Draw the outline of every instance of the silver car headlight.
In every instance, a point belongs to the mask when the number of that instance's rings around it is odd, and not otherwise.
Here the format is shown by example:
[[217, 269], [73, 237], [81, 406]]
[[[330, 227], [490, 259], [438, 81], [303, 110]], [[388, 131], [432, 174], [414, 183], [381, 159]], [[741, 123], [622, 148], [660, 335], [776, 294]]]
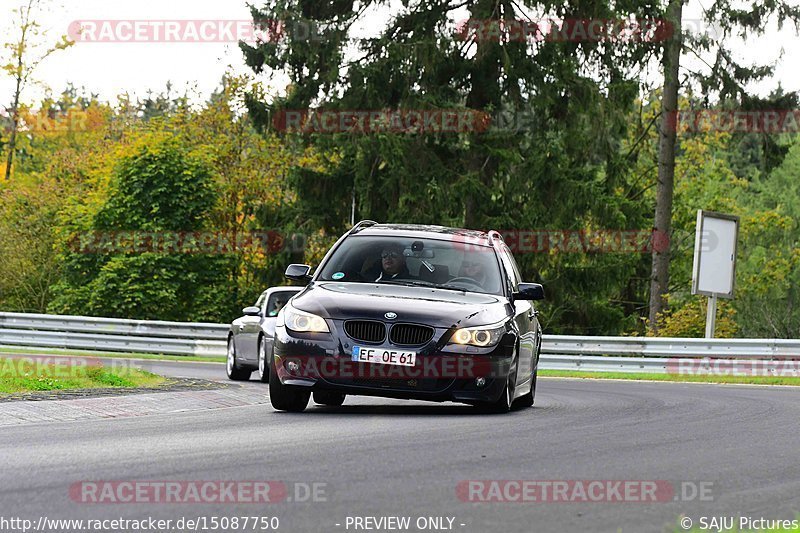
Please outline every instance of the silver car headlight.
[[298, 332], [321, 333], [329, 333], [330, 331], [326, 322], [323, 318], [317, 315], [286, 306], [279, 313], [277, 324], [282, 324], [290, 330]]
[[457, 329], [452, 335], [448, 344], [465, 345], [471, 345], [481, 347], [493, 346], [499, 342], [506, 330], [504, 325], [499, 325], [495, 326], [483, 326]]

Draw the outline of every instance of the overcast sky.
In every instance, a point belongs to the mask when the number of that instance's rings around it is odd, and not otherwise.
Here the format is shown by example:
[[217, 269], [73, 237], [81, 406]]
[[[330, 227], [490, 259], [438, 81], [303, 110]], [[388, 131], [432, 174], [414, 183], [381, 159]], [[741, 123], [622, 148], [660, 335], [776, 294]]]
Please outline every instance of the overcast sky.
[[[38, 71], [36, 78], [55, 91], [60, 91], [68, 82], [89, 88], [103, 99], [113, 101], [118, 94], [127, 92], [140, 97], [149, 90], [162, 91], [169, 80], [181, 93], [186, 87], [204, 97], [214, 90], [225, 71], [247, 72], [237, 45], [232, 42], [155, 43], [81, 42], [48, 60]], [[249, 21], [250, 17], [244, 0], [83, 0], [54, 0], [42, 21], [52, 37], [68, 33], [71, 22], [93, 20], [230, 20]], [[797, 59], [800, 55], [800, 38], [786, 27], [782, 32], [772, 31], [760, 38], [752, 38], [746, 43], [736, 43], [733, 47], [739, 57], [748, 61], [777, 59], [782, 47], [786, 53], [779, 63], [774, 77], [754, 88], [760, 93], [767, 93], [781, 83], [786, 90], [800, 90], [800, 70], [797, 66]], [[13, 28], [10, 12], [21, 0], [0, 0], [0, 27], [5, 37]], [[13, 85], [8, 77], [0, 74], [0, 102], [5, 105], [10, 102]], [[697, 17], [702, 3], [708, 4], [712, 0], [691, 0], [685, 11], [685, 19]], [[25, 100], [30, 103], [42, 96], [42, 88], [38, 87], [28, 91]], [[363, 25], [362, 33], [379, 26], [368, 22], [385, 16], [374, 12]], [[286, 82], [279, 78], [263, 80], [280, 92]]]

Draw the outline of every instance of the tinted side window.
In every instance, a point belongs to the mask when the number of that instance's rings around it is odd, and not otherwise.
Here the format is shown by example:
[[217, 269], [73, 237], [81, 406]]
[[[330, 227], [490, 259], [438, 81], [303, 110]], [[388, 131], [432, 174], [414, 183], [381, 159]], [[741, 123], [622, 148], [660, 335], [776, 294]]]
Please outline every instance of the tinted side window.
[[515, 284], [518, 285], [523, 281], [517, 264], [512, 252], [510, 250], [505, 244], [503, 247], [508, 257], [513, 268], [513, 275], [515, 280]]
[[514, 260], [506, 245], [502, 245], [500, 256], [505, 270], [511, 284], [511, 289], [515, 292], [518, 288], [520, 281], [520, 276]]
[[272, 317], [276, 316], [282, 307], [287, 303], [290, 298], [296, 294], [296, 292], [282, 291], [280, 292], [276, 292], [271, 295], [267, 304], [265, 316], [268, 317]]

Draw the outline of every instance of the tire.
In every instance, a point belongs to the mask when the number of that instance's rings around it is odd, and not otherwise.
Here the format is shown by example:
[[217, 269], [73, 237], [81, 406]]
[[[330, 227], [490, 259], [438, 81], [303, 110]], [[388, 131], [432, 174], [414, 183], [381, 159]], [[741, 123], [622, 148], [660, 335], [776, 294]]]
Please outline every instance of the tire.
[[509, 382], [507, 380], [499, 399], [494, 402], [486, 402], [475, 405], [480, 413], [497, 414], [507, 413], [511, 410], [513, 389], [511, 387]]
[[336, 407], [341, 406], [344, 402], [346, 395], [342, 393], [327, 391], [313, 391], [313, 400], [316, 404]]
[[[514, 388], [511, 383], [511, 376], [509, 375], [500, 397], [494, 402], [490, 402], [478, 404], [477, 406], [480, 412], [487, 413], [498, 414], [507, 413], [511, 410], [514, 403], [513, 397], [514, 393]], [[516, 370], [514, 373], [515, 379], [519, 376]], [[518, 361], [516, 367], [518, 371]]]
[[533, 406], [534, 402], [537, 378], [538, 368], [532, 376], [531, 389], [528, 393], [518, 398], [513, 402], [512, 407], [514, 409], [518, 409], [527, 408]]
[[499, 399], [495, 402], [488, 405], [488, 412], [497, 414], [507, 413], [511, 410], [513, 394], [513, 389], [508, 381], [507, 382]]
[[270, 374], [269, 367], [266, 360], [266, 344], [264, 338], [260, 336], [258, 346], [259, 359], [258, 374], [259, 381], [262, 383], [268, 383]]
[[269, 388], [270, 400], [273, 408], [280, 411], [295, 412], [302, 412], [306, 407], [309, 401], [311, 395], [310, 391], [304, 388], [290, 385], [285, 385], [281, 383], [275, 368], [274, 356], [269, 358]]
[[231, 335], [228, 339], [226, 367], [226, 372], [229, 379], [236, 381], [245, 381], [250, 379], [252, 371], [241, 368], [236, 362], [235, 346]]
[[534, 404], [537, 381], [539, 357], [541, 353], [541, 336], [539, 336], [539, 341], [536, 352], [536, 369], [532, 375], [531, 390], [526, 394], [516, 400], [512, 406], [512, 408], [525, 408], [532, 407]]

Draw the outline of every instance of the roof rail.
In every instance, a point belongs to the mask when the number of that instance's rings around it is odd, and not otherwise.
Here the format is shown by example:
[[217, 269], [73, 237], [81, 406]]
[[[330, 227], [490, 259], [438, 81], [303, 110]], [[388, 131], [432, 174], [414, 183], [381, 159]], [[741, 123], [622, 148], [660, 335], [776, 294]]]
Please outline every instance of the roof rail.
[[498, 231], [494, 230], [490, 230], [488, 233], [489, 244], [492, 245], [494, 244], [494, 240], [497, 239], [500, 243], [504, 243], [504, 240], [502, 236]]
[[355, 233], [360, 230], [364, 228], [373, 226], [378, 224], [377, 222], [370, 220], [362, 220], [357, 223], [351, 229], [349, 233]]

